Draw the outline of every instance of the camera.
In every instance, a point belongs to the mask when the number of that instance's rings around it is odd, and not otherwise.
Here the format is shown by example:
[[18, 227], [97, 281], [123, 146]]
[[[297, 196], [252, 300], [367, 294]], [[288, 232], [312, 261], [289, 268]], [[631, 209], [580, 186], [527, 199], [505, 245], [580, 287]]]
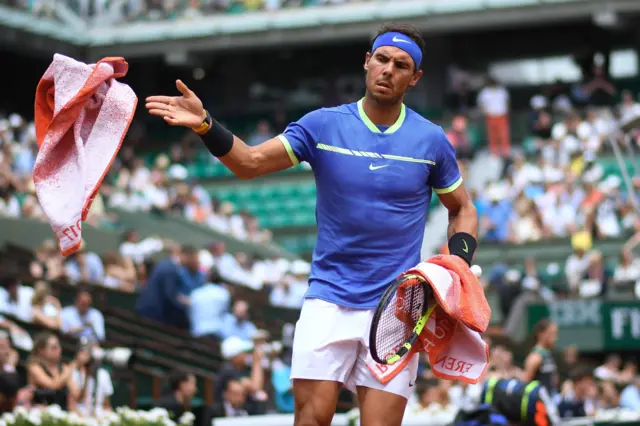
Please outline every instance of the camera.
[[89, 363], [97, 365], [103, 364], [108, 364], [116, 368], [129, 369], [136, 361], [134, 350], [124, 347], [117, 347], [106, 349], [102, 348], [97, 344], [88, 340], [83, 338], [80, 342], [80, 347], [79, 352], [83, 351], [87, 351], [90, 357]]
[[133, 350], [125, 347], [117, 347], [108, 349], [104, 349], [99, 347], [94, 347], [91, 352], [92, 359], [96, 362], [109, 364], [116, 368], [129, 369], [135, 363], [136, 357]]

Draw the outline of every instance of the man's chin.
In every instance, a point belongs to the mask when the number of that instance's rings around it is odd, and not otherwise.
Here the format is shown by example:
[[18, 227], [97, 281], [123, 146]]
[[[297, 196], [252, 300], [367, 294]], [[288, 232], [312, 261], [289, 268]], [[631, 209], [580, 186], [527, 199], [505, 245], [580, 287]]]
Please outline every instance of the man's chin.
[[395, 94], [391, 93], [382, 93], [374, 90], [369, 92], [371, 98], [377, 103], [381, 105], [392, 105], [397, 104], [401, 99], [401, 95], [400, 97]]

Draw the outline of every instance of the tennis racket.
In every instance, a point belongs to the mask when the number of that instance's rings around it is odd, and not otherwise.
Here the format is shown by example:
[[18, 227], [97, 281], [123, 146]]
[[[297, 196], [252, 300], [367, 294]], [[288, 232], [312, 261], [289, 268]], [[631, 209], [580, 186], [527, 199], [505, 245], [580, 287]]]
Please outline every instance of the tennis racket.
[[402, 357], [408, 353], [416, 342], [433, 310], [437, 305], [432, 296], [432, 291], [430, 286], [420, 275], [408, 274], [399, 277], [388, 287], [382, 296], [374, 314], [370, 330], [370, 352], [373, 359], [380, 364], [392, 365], [399, 361]]

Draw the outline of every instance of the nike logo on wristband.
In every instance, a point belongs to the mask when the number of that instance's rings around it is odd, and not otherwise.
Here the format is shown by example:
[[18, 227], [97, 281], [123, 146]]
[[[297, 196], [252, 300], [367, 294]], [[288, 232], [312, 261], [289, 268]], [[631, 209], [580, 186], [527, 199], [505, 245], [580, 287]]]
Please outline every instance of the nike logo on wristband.
[[462, 250], [466, 253], [468, 253], [468, 246], [465, 240], [462, 240], [462, 243], [463, 241], [465, 247]]

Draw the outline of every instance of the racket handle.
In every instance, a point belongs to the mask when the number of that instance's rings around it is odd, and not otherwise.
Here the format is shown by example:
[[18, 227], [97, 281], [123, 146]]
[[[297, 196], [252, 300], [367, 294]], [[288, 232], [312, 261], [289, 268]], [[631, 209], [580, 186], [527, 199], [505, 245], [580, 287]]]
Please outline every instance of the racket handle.
[[478, 265], [473, 265], [470, 267], [470, 271], [477, 277], [481, 277], [482, 273], [482, 268]]

